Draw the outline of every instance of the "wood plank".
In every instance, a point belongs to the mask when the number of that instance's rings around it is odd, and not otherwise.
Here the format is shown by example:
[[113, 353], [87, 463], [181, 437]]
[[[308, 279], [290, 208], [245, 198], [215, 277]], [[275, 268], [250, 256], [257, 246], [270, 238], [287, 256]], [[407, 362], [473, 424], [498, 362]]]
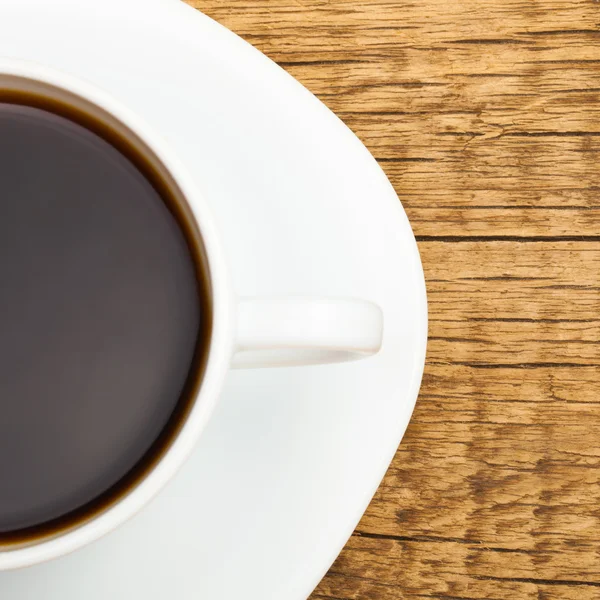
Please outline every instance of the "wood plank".
[[[400, 598], [426, 598], [448, 600], [504, 600], [508, 598], [523, 600], [548, 600], [557, 598], [582, 600], [598, 598], [600, 582], [580, 580], [577, 567], [571, 570], [567, 579], [548, 579], [532, 576], [542, 562], [536, 553], [518, 552], [499, 552], [491, 548], [483, 548], [478, 545], [449, 542], [442, 540], [390, 540], [352, 537], [344, 554], [336, 563], [330, 573], [317, 589], [314, 598], [327, 599], [357, 599], [396, 600]], [[529, 562], [529, 568], [523, 572], [512, 566], [516, 558]], [[571, 553], [571, 559], [576, 559], [575, 553]]]
[[397, 57], [398, 32], [409, 32], [402, 34], [414, 45], [429, 48], [438, 43], [451, 41], [457, 44], [464, 40], [498, 40], [514, 34], [544, 36], [547, 31], [571, 31], [572, 44], [577, 46], [588, 29], [593, 36], [597, 30], [597, 11], [593, 4], [582, 0], [566, 3], [561, 0], [547, 0], [533, 4], [524, 0], [508, 0], [504, 2], [482, 2], [478, 0], [466, 0], [451, 6], [443, 0], [428, 0], [427, 5], [391, 0], [381, 0], [369, 3], [359, 3], [354, 0], [336, 0], [327, 2], [322, 0], [227, 0], [188, 0], [189, 4], [198, 8], [245, 37], [252, 37], [253, 43], [264, 52], [278, 57], [301, 56], [306, 60], [341, 53], [344, 60], [351, 56], [364, 60], [364, 39], [370, 40], [372, 53], [393, 57]]
[[[600, 267], [600, 245], [596, 242], [509, 242], [505, 241], [449, 242], [436, 241], [419, 243], [427, 282], [431, 334], [435, 337], [444, 337], [443, 325], [437, 321], [447, 321], [449, 328], [455, 322], [471, 321], [462, 327], [486, 326], [491, 336], [495, 323], [505, 327], [513, 327], [517, 334], [523, 333], [523, 340], [542, 339], [542, 328], [555, 323], [558, 329], [556, 339], [562, 339], [559, 330], [580, 323], [582, 327], [593, 326], [600, 317], [600, 290], [598, 284], [598, 274]], [[556, 346], [558, 352], [565, 342], [559, 341]]]
[[[584, 210], [580, 207], [548, 208], [526, 206], [519, 208], [492, 207], [488, 208], [469, 208], [465, 206], [453, 207], [424, 207], [419, 204], [423, 199], [419, 198], [415, 207], [405, 200], [404, 204], [416, 234], [421, 237], [425, 236], [433, 238], [445, 235], [486, 237], [501, 236], [525, 239], [538, 236], [543, 238], [564, 237], [589, 237], [596, 238], [600, 233], [600, 206]], [[600, 191], [590, 195], [588, 200], [597, 201]], [[490, 223], [496, 224], [490, 231]], [[581, 196], [577, 201], [585, 201]]]
[[430, 363], [448, 364], [448, 362], [478, 365], [486, 365], [493, 364], [497, 367], [507, 365], [556, 364], [587, 365], [600, 366], [600, 323], [579, 322], [495, 321], [490, 322], [432, 321], [430, 325], [430, 334], [428, 350], [428, 359]]

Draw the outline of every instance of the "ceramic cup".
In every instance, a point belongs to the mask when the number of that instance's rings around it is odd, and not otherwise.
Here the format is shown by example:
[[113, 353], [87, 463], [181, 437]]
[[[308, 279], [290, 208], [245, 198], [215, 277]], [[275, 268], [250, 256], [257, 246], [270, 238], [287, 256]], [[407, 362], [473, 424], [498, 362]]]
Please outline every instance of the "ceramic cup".
[[365, 300], [310, 297], [240, 298], [233, 292], [228, 264], [221, 247], [219, 232], [205, 201], [167, 143], [137, 116], [101, 90], [84, 81], [40, 65], [0, 58], [0, 94], [13, 92], [45, 97], [81, 111], [125, 137], [145, 158], [168, 184], [196, 238], [197, 247], [202, 248], [210, 283], [213, 317], [207, 364], [194, 403], [177, 436], [158, 462], [135, 487], [100, 513], [48, 535], [12, 542], [0, 543], [0, 570], [30, 566], [71, 552], [97, 539], [123, 523], [149, 502], [177, 471], [194, 448], [218, 400], [227, 371], [231, 368], [252, 368], [330, 363], [362, 358], [377, 353], [381, 344], [383, 329], [382, 312], [378, 306]]

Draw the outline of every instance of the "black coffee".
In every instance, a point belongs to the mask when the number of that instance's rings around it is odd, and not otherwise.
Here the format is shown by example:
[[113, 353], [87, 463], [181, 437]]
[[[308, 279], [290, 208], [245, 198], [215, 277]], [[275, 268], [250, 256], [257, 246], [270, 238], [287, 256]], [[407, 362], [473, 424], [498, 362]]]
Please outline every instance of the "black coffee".
[[210, 301], [198, 254], [165, 184], [124, 141], [93, 120], [64, 106], [45, 104], [43, 99], [3, 99], [0, 91], [0, 542], [23, 540], [66, 527], [102, 509], [134, 485], [164, 452], [190, 405], [204, 364], [210, 331]]

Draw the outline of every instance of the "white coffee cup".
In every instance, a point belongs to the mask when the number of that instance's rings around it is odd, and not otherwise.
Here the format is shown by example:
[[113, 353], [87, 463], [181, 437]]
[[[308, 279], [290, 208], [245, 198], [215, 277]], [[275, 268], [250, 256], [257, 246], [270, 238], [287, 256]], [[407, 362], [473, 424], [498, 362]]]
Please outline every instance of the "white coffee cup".
[[251, 368], [332, 363], [374, 355], [380, 348], [383, 330], [382, 312], [378, 306], [365, 300], [298, 297], [268, 298], [238, 298], [232, 289], [228, 265], [221, 247], [220, 236], [207, 205], [191, 179], [165, 142], [142, 120], [107, 94], [84, 81], [40, 65], [0, 58], [0, 95], [14, 92], [28, 94], [65, 104], [90, 116], [126, 138], [145, 158], [168, 184], [195, 233], [197, 244], [202, 248], [209, 276], [213, 311], [213, 319], [207, 362], [199, 390], [192, 407], [175, 439], [154, 467], [128, 492], [102, 511], [48, 533], [3, 541], [0, 533], [0, 571], [29, 566], [67, 554], [101, 537], [131, 517], [153, 498], [177, 471], [192, 451], [218, 400], [228, 368]]

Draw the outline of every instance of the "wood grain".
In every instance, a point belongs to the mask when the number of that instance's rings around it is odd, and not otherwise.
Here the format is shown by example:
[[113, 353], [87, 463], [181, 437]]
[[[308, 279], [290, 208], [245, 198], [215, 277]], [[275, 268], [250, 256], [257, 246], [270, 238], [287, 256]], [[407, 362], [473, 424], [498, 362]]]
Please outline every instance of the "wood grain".
[[427, 280], [430, 308], [430, 343], [423, 387], [409, 431], [373, 502], [341, 556], [313, 594], [315, 600], [479, 599], [588, 600], [600, 598], [600, 179], [600, 3], [593, 0], [425, 0], [421, 2], [379, 0], [187, 0], [249, 41], [306, 85], [355, 131], [382, 165], [403, 202], [419, 242]]

